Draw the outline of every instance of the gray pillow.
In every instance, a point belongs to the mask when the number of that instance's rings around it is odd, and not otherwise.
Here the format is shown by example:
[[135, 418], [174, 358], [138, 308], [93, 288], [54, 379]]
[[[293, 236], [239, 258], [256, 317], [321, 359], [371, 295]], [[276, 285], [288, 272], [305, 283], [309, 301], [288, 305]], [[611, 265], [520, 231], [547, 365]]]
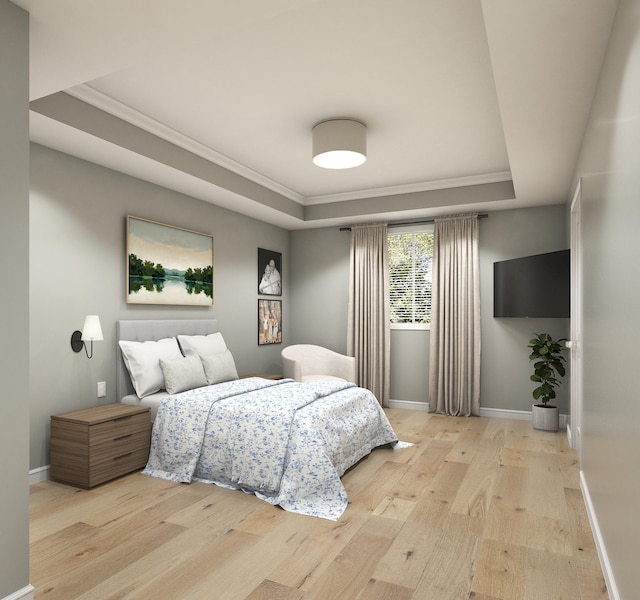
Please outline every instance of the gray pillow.
[[187, 356], [187, 357], [170, 360], [166, 360], [160, 359], [160, 366], [164, 376], [165, 388], [169, 394], [173, 394], [207, 385], [207, 381], [203, 367], [203, 365], [198, 356]]
[[211, 385], [227, 381], [238, 379], [238, 375], [233, 357], [229, 349], [224, 352], [200, 356], [206, 377], [207, 383]]

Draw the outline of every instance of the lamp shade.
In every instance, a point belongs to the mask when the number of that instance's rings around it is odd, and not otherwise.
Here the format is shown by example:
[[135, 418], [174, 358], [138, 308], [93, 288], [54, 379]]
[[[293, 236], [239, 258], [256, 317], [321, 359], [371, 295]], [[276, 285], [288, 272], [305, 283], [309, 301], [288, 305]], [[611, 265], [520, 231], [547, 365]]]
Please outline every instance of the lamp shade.
[[313, 127], [312, 134], [313, 141], [312, 146], [313, 162], [318, 166], [330, 169], [346, 169], [355, 167], [364, 163], [366, 159], [366, 126], [361, 122], [349, 119], [329, 119], [318, 123]]
[[86, 315], [81, 337], [81, 341], [100, 341], [104, 340], [98, 315]]

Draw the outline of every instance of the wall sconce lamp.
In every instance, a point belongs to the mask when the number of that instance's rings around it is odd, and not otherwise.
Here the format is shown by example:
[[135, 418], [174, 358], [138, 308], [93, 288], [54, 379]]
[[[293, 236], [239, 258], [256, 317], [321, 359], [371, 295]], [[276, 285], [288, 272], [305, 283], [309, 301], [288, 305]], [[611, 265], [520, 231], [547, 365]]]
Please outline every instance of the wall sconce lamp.
[[[71, 340], [71, 346], [73, 351], [77, 353], [84, 347], [87, 357], [91, 360], [93, 353], [93, 341], [100, 341], [104, 340], [98, 315], [87, 315], [85, 318], [84, 325], [82, 331], [77, 330], [72, 333]], [[90, 342], [90, 353], [87, 349], [87, 342]]]

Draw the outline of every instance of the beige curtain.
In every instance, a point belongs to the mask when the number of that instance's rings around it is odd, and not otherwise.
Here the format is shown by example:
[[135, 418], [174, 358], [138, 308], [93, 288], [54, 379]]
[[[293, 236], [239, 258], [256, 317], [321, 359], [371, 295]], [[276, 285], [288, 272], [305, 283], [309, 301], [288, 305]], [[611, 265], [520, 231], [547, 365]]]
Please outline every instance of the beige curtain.
[[389, 308], [389, 284], [387, 230], [386, 224], [352, 226], [351, 231], [349, 308], [348, 323], [348, 354], [356, 358], [358, 384], [372, 391], [382, 406], [387, 406], [389, 398], [390, 315]]
[[435, 219], [434, 240], [432, 315], [430, 343], [429, 392], [429, 410], [444, 414], [459, 416], [480, 415], [480, 291], [478, 245], [478, 217], [474, 214], [439, 218]]

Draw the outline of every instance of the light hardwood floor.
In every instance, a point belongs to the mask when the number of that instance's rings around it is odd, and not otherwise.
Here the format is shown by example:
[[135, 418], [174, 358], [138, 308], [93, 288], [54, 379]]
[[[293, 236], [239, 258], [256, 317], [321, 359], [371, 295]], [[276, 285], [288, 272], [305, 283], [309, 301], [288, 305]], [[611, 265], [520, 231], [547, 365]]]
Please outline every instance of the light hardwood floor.
[[386, 410], [399, 438], [416, 444], [403, 450], [377, 449], [342, 477], [351, 502], [341, 519], [335, 522], [288, 513], [243, 493], [203, 484], [180, 485], [135, 473], [87, 491], [46, 481], [31, 487], [31, 579], [36, 599], [135, 599], [412, 600], [542, 600], [551, 599], [592, 600], [608, 598], [579, 484], [577, 458], [567, 445], [566, 434], [534, 431], [528, 421], [437, 416], [415, 411]]

